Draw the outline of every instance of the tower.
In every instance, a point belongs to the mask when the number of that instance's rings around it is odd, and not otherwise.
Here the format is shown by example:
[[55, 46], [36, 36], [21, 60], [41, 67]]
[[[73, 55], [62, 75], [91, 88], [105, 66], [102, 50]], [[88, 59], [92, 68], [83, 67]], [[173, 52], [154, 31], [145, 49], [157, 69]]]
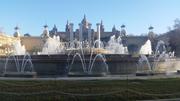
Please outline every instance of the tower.
[[14, 37], [20, 37], [20, 34], [19, 29], [21, 29], [17, 26], [13, 29], [15, 30]]
[[100, 27], [101, 33], [104, 33], [104, 28], [103, 21], [101, 19]]
[[53, 29], [52, 29], [55, 34], [56, 32], [57, 34], [58, 30], [55, 24], [54, 25]]
[[87, 20], [86, 15], [84, 15], [84, 17], [81, 22], [81, 27], [82, 31], [81, 29], [82, 35], [82, 41], [88, 40], [88, 31], [89, 27], [88, 29], [89, 25], [88, 27], [89, 23]]
[[70, 25], [68, 19], [67, 21], [65, 31], [68, 32], [70, 32]]
[[82, 23], [84, 28], [83, 29], [89, 28], [88, 27], [88, 22], [86, 18], [86, 15], [84, 13], [84, 17], [82, 21], [80, 22]]
[[50, 36], [53, 37], [55, 35], [57, 35], [58, 30], [55, 24], [54, 25], [54, 26], [52, 30], [50, 32]]
[[113, 34], [115, 31], [116, 33], [116, 29], [115, 24], [112, 29]]

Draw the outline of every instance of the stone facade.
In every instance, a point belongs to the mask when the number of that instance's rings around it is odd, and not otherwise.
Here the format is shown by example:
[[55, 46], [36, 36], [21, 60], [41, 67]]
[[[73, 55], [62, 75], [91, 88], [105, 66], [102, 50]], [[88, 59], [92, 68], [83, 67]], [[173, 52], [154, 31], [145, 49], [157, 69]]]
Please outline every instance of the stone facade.
[[[88, 40], [88, 31], [90, 31], [91, 36], [90, 36], [92, 40], [92, 41], [96, 40], [97, 36], [97, 32], [93, 29], [91, 29], [91, 23], [89, 22], [88, 21], [85, 15], [84, 16], [84, 17], [79, 25], [82, 25], [82, 36], [83, 40], [82, 41]], [[121, 31], [117, 30], [115, 26], [113, 27], [111, 32], [105, 32], [105, 28], [104, 27], [103, 22], [101, 19], [100, 28], [101, 38], [102, 40], [107, 42], [109, 40], [110, 36], [115, 35], [127, 36], [126, 35], [125, 27], [124, 25]], [[59, 32], [57, 28], [55, 24], [54, 27], [52, 29], [51, 31], [50, 29], [50, 35], [52, 38], [55, 34], [57, 37], [57, 35], [61, 37], [62, 39], [62, 40], [66, 41], [70, 41], [69, 37], [70, 35], [70, 24], [68, 20], [66, 25], [65, 25], [66, 27], [64, 32], [60, 31]], [[73, 35], [74, 39], [75, 39], [79, 40], [80, 34], [80, 29], [80, 28], [73, 31]]]
[[41, 37], [21, 37], [21, 42], [25, 47], [26, 51], [32, 54], [35, 53], [39, 52], [39, 50], [40, 52], [42, 48], [44, 43]]

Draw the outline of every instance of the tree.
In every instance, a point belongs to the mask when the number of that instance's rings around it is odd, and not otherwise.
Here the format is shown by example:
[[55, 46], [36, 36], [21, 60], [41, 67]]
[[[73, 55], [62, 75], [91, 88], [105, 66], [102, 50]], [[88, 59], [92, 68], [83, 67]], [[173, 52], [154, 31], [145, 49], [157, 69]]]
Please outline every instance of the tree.
[[174, 29], [180, 29], [180, 19], [176, 18], [174, 21]]

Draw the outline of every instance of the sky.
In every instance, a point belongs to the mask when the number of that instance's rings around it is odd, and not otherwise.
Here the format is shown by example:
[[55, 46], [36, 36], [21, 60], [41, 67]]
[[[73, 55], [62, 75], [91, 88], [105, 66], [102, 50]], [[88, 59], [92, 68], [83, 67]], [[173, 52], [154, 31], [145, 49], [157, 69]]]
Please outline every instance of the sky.
[[174, 21], [176, 18], [180, 18], [180, 0], [0, 0], [0, 30], [1, 30], [9, 35], [13, 35], [14, 31], [14, 28], [17, 24], [20, 28], [20, 31], [22, 34], [29, 33], [34, 36], [41, 36], [43, 29], [43, 25], [47, 24], [51, 30], [55, 23], [59, 31], [65, 31], [65, 25], [67, 21], [74, 23], [74, 29], [77, 29], [79, 24], [83, 18], [84, 14], [86, 14], [87, 20], [92, 24], [92, 28], [96, 29], [96, 24], [103, 20], [105, 31], [111, 31], [114, 24], [118, 30], [122, 24], [126, 25], [127, 34], [140, 35], [148, 32], [148, 28], [150, 25], [154, 27], [154, 33], [161, 34], [167, 32], [169, 27], [173, 26]]

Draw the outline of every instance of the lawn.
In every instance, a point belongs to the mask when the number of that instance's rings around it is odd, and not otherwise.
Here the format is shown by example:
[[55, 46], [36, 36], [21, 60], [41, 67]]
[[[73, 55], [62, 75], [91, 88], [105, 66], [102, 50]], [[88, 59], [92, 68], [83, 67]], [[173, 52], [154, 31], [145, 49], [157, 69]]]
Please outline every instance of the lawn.
[[27, 81], [9, 80], [1, 80], [0, 83], [0, 101], [128, 101], [141, 100], [150, 99], [171, 98], [175, 98], [179, 97], [180, 99], [180, 79], [178, 78], [171, 78], [173, 79], [168, 79], [136, 80], [95, 80], [85, 81], [87, 80], [81, 81], [67, 81], [59, 80], [60, 81], [53, 80], [48, 81], [46, 80], [42, 81], [25, 80]]

